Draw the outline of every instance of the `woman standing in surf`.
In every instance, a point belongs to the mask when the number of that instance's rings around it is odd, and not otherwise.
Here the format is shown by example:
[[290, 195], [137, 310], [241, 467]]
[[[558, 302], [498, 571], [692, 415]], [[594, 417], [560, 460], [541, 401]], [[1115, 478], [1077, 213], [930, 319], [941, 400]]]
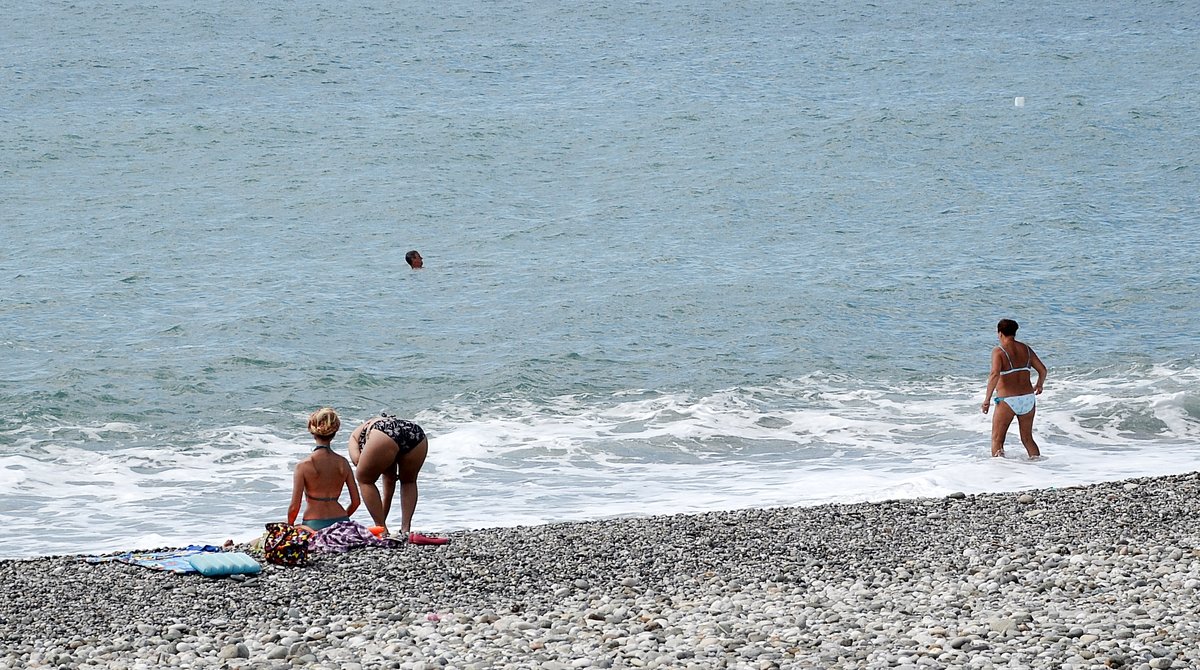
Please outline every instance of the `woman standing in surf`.
[[[1036, 411], [1036, 396], [1042, 393], [1047, 370], [1035, 352], [1026, 344], [1015, 339], [1019, 325], [1011, 319], [1001, 319], [997, 325], [997, 335], [1000, 343], [992, 352], [990, 369], [982, 412], [987, 414], [993, 401], [997, 407], [992, 419], [991, 452], [992, 457], [1003, 457], [1006, 434], [1014, 417], [1018, 420], [1021, 440], [1030, 458], [1040, 457], [1040, 450], [1033, 437], [1032, 427]], [[1035, 370], [1038, 375], [1037, 384], [1033, 385], [1031, 374]]]

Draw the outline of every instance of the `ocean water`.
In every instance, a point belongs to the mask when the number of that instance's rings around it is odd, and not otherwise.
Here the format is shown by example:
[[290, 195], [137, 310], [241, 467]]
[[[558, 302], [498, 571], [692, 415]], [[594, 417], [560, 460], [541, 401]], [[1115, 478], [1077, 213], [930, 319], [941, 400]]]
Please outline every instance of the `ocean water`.
[[[383, 409], [420, 422], [431, 436], [415, 527], [430, 531], [717, 509], [886, 499], [1065, 485], [1196, 470], [1200, 428], [1200, 278], [1200, 123], [1198, 21], [1191, 2], [1005, 2], [876, 4], [863, 2], [401, 3], [0, 2], [5, 18], [0, 70], [0, 558], [246, 540], [286, 513], [293, 465], [309, 451], [305, 417], [320, 405], [337, 407], [347, 428]], [[979, 414], [996, 320], [1011, 316], [1051, 370], [1035, 426], [1046, 459], [1026, 462], [1013, 429], [1007, 459], [988, 458], [989, 418]], [[417, 248], [427, 268], [410, 272], [402, 256]]]

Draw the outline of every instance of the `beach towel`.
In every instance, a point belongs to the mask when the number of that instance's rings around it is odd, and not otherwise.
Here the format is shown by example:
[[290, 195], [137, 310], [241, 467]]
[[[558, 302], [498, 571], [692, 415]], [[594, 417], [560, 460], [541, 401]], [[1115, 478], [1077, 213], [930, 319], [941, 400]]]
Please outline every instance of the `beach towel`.
[[389, 548], [397, 548], [403, 546], [404, 542], [400, 539], [388, 537], [377, 537], [366, 527], [354, 521], [341, 521], [317, 532], [309, 544], [309, 548], [314, 551], [333, 553], [344, 553], [354, 548], [367, 546]]
[[148, 568], [180, 574], [184, 574], [197, 572], [188, 559], [192, 556], [207, 552], [220, 552], [221, 548], [210, 545], [191, 545], [181, 549], [153, 552], [128, 552], [118, 555], [85, 557], [87, 563], [121, 562]]

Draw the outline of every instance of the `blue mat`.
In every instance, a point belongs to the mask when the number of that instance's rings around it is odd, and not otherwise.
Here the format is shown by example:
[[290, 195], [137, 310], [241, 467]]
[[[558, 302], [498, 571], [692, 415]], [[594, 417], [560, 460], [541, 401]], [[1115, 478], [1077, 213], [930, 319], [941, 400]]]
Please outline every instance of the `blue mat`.
[[251, 556], [243, 552], [204, 552], [196, 555], [189, 556], [187, 560], [194, 569], [203, 575], [209, 577], [216, 577], [234, 575], [256, 574], [262, 571], [261, 565]]

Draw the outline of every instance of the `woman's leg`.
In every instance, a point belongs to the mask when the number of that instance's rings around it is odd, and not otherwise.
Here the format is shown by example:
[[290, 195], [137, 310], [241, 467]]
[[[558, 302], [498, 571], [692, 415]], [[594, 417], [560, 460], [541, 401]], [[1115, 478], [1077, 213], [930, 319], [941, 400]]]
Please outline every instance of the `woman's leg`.
[[391, 467], [381, 475], [383, 512], [385, 518], [390, 516], [394, 496], [398, 477], [398, 465], [394, 463]]
[[1020, 435], [1021, 440], [1030, 458], [1035, 458], [1040, 456], [1040, 451], [1038, 446], [1033, 437], [1032, 428], [1036, 411], [1036, 405], [1032, 410], [1023, 415], [1017, 417]]
[[1011, 408], [1004, 401], [996, 403], [993, 409], [993, 417], [991, 439], [991, 453], [992, 457], [1002, 457], [1004, 454], [1004, 445], [1006, 434], [1015, 415]]
[[363, 503], [376, 525], [385, 526], [387, 515], [376, 483], [380, 476], [390, 476], [399, 448], [392, 439], [380, 431], [371, 431], [359, 458], [355, 473]]
[[417, 477], [428, 454], [428, 439], [423, 439], [417, 446], [407, 453], [400, 457], [398, 464], [399, 468], [400, 500], [402, 515], [402, 521], [401, 532], [406, 535], [411, 532], [411, 523], [418, 500], [418, 494]]

